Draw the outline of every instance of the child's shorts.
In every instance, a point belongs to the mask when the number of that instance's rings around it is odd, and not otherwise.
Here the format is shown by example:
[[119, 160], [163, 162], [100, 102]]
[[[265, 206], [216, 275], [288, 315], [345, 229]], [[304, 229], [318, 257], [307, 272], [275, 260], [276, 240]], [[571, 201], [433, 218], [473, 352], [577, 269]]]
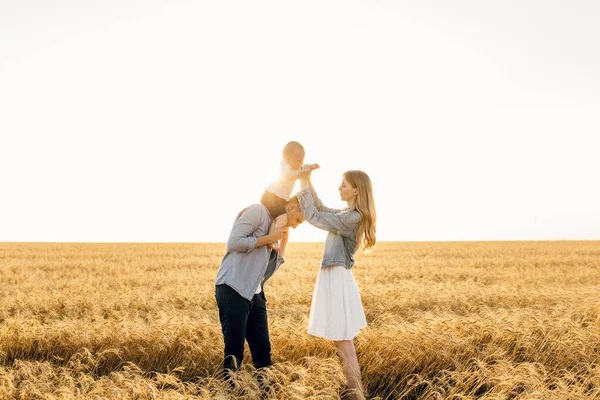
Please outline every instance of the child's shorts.
[[265, 191], [261, 198], [261, 204], [265, 205], [272, 217], [274, 219], [283, 214], [285, 214], [285, 205], [287, 202], [286, 200], [270, 192]]

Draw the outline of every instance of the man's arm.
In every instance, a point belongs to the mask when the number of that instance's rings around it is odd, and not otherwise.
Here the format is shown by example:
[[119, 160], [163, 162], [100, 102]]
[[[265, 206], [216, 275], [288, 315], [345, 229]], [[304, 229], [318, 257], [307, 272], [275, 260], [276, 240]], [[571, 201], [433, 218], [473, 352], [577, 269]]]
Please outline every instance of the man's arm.
[[269, 234], [257, 238], [255, 247], [258, 247], [270, 244], [279, 241], [283, 236], [283, 230], [286, 228], [273, 228], [273, 230], [269, 232]]
[[266, 235], [257, 237], [254, 234], [261, 223], [261, 212], [258, 206], [250, 206], [242, 212], [240, 216], [235, 221], [228, 239], [226, 251], [231, 252], [247, 252], [259, 247], [278, 241], [283, 235], [283, 228], [275, 228]]

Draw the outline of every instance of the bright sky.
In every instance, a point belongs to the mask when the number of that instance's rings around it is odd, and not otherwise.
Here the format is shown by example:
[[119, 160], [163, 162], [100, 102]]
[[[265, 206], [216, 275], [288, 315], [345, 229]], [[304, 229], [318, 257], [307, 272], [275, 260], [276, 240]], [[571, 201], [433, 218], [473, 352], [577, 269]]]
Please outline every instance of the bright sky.
[[[426, 240], [600, 239], [600, 2], [591, 1], [319, 1], [65, 0], [21, 0], [0, 2], [0, 241], [225, 241], [238, 210], [258, 201], [265, 185], [277, 176], [282, 146], [291, 139], [305, 145], [307, 162], [318, 162], [322, 168], [313, 174], [314, 185], [327, 206], [342, 207], [337, 190], [344, 170], [361, 168], [372, 177], [378, 214], [378, 240]], [[306, 223], [290, 234], [291, 241], [322, 241], [326, 234]]]

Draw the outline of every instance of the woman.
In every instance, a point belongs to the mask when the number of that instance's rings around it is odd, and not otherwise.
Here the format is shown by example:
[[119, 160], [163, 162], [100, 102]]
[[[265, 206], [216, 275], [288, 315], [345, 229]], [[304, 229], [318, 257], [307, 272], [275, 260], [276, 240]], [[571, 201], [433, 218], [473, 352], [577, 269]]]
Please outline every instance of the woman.
[[376, 214], [371, 181], [368, 175], [362, 171], [352, 170], [344, 173], [342, 183], [338, 189], [342, 200], [347, 203], [347, 208], [341, 210], [325, 207], [318, 197], [310, 181], [310, 170], [300, 173], [301, 191], [297, 193], [300, 206], [304, 214], [306, 221], [318, 228], [328, 231], [321, 266], [314, 289], [308, 327], [308, 334], [333, 340], [340, 357], [352, 399], [362, 398], [363, 394], [360, 371], [353, 342], [353, 338], [367, 325], [358, 288], [351, 271], [354, 264], [354, 255], [361, 243], [365, 251], [372, 249], [376, 242]]

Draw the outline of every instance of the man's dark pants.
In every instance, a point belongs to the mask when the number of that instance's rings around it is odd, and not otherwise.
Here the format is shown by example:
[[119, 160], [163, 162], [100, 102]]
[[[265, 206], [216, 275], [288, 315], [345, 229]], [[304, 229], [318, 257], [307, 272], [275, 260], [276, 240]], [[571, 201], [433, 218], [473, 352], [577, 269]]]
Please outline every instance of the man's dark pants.
[[215, 293], [225, 345], [224, 352], [224, 371], [231, 370], [238, 370], [242, 362], [244, 350], [244, 343], [247, 339], [252, 357], [255, 368], [263, 368], [271, 365], [271, 347], [269, 337], [266, 304], [266, 299], [263, 292], [254, 295], [251, 301], [244, 298], [228, 285], [216, 285]]

